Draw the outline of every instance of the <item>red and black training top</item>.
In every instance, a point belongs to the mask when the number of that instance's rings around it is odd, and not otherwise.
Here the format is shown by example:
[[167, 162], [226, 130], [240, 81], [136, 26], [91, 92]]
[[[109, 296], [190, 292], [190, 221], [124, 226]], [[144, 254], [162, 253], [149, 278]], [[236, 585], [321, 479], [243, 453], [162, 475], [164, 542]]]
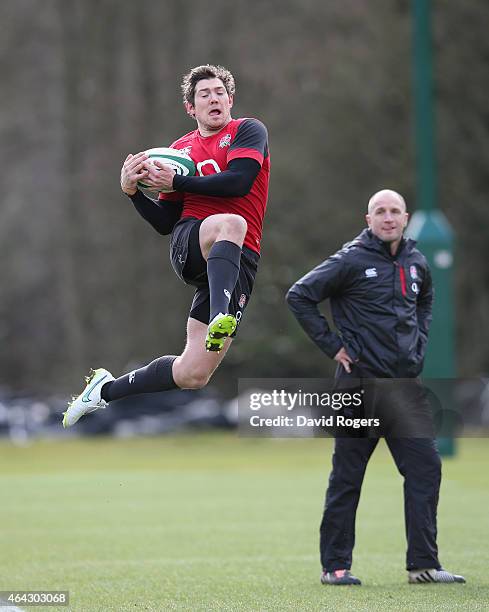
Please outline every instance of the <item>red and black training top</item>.
[[[185, 135], [174, 142], [170, 147], [184, 151], [189, 155], [196, 165], [197, 173], [196, 177], [184, 177], [176, 175], [172, 184], [176, 191], [168, 194], [161, 193], [158, 199], [175, 202], [183, 200], [183, 210], [181, 218], [192, 218], [202, 219], [214, 214], [225, 213], [239, 214], [247, 221], [248, 229], [243, 245], [260, 254], [260, 245], [264, 217], [267, 203], [270, 168], [270, 161], [267, 130], [259, 120], [252, 118], [241, 118], [232, 120], [216, 134], [204, 138], [197, 129]], [[233, 160], [253, 160], [252, 165], [256, 167], [257, 173], [250, 187], [243, 190], [243, 195], [233, 195], [237, 192], [235, 187], [229, 190], [232, 195], [225, 195], [227, 176], [233, 181], [233, 169], [240, 166]], [[221, 181], [201, 179], [227, 171]], [[204, 191], [213, 195], [203, 195]], [[217, 189], [217, 183], [223, 183]]]

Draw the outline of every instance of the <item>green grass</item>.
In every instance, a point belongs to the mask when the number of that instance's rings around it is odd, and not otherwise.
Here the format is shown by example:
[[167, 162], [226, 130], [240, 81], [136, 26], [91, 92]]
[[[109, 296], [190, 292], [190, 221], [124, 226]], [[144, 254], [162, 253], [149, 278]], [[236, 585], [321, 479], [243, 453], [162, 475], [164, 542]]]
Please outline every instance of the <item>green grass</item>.
[[5, 442], [0, 444], [0, 590], [51, 589], [70, 590], [71, 610], [83, 612], [187, 610], [269, 611], [348, 610], [488, 610], [489, 600], [489, 555], [487, 549], [489, 518], [489, 445], [485, 439], [461, 439], [459, 456], [445, 461], [439, 513], [439, 541], [442, 564], [466, 575], [467, 585], [410, 586], [406, 582], [401, 480], [383, 442], [379, 445], [369, 465], [357, 519], [357, 543], [354, 554], [354, 571], [365, 583], [361, 588], [324, 587], [319, 584], [318, 529], [331, 455], [331, 440], [267, 440], [241, 439], [231, 435], [202, 435], [164, 438], [124, 440], [102, 439], [37, 442], [26, 448], [16, 448]]

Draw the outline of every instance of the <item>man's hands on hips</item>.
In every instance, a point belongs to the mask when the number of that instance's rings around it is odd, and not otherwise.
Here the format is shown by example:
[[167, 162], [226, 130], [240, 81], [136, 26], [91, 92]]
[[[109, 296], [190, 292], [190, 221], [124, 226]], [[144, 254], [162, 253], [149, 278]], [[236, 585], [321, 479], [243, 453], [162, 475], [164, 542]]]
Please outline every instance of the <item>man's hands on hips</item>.
[[341, 364], [343, 366], [347, 373], [351, 373], [351, 366], [354, 362], [352, 358], [349, 356], [344, 347], [342, 347], [335, 356], [334, 360]]
[[130, 196], [135, 194], [137, 190], [137, 184], [139, 180], [146, 179], [149, 173], [148, 169], [146, 167], [146, 162], [148, 158], [144, 151], [135, 155], [129, 154], [124, 162], [121, 171], [121, 175], [120, 182], [122, 191]]

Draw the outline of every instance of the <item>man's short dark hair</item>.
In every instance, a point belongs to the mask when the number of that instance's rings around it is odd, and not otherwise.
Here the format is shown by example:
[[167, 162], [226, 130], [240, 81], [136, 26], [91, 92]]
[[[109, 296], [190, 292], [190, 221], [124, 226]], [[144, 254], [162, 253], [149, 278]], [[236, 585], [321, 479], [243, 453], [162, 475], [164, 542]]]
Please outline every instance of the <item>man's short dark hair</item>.
[[224, 67], [207, 64], [192, 68], [183, 78], [182, 85], [183, 101], [194, 105], [195, 99], [195, 89], [198, 81], [205, 79], [219, 78], [223, 83], [228, 95], [234, 95], [235, 91], [235, 82], [232, 73]]

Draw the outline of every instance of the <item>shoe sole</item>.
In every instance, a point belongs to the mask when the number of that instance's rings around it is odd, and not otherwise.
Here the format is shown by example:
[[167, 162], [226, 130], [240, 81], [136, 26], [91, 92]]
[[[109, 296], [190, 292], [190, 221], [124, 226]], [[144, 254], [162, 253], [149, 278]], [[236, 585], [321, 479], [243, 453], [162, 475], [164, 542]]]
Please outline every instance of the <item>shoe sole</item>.
[[213, 323], [209, 326], [205, 344], [206, 350], [213, 352], [220, 352], [223, 348], [225, 339], [233, 334], [237, 326], [236, 318], [232, 315], [226, 315]]
[[361, 586], [361, 582], [360, 581], [356, 582], [343, 582], [339, 581], [335, 582], [330, 582], [321, 580], [321, 584], [323, 585], [332, 586]]
[[432, 580], [425, 581], [423, 580], [417, 581], [419, 580], [408, 580], [408, 584], [413, 585], [428, 585], [449, 584], [447, 585], [454, 584], [465, 584], [467, 580], [463, 579], [458, 579], [450, 581]]

